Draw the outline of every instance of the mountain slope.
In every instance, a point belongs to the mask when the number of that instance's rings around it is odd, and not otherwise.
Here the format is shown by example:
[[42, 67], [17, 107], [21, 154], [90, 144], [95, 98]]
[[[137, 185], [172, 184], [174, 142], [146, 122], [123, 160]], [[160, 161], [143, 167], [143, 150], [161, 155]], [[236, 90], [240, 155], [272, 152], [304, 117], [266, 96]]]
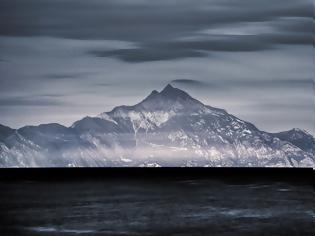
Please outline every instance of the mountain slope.
[[289, 142], [303, 150], [303, 151], [308, 152], [315, 154], [315, 139], [312, 135], [307, 132], [303, 130], [294, 128], [288, 131], [286, 131], [273, 134], [280, 139], [284, 141], [285, 141]]
[[9, 136], [14, 133], [14, 129], [11, 129], [11, 128], [0, 124], [0, 142], [3, 141]]
[[[0, 142], [0, 165], [5, 166], [297, 166], [313, 166], [315, 145], [313, 136], [300, 136], [285, 132], [274, 134], [261, 131], [252, 124], [237, 118], [224, 110], [205, 105], [181, 90], [168, 85], [160, 92], [154, 91], [141, 102], [133, 106], [119, 106], [109, 112], [105, 112], [96, 117], [86, 117], [76, 122], [69, 128], [56, 124], [50, 124], [33, 127], [25, 127], [17, 130]], [[310, 140], [305, 144], [303, 139]]]

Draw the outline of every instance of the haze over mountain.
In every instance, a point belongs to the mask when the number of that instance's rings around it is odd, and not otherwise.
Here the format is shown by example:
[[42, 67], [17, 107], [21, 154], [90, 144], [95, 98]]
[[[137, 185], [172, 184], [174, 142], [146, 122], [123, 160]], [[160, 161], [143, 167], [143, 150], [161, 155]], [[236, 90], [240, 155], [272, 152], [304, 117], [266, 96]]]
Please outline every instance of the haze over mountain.
[[109, 112], [105, 112], [95, 117], [86, 117], [77, 121], [72, 126], [67, 127], [54, 123], [35, 126], [26, 126], [15, 130], [5, 126], [0, 126], [0, 167], [8, 167], [99, 166], [238, 166], [313, 167], [315, 154], [315, 138], [305, 131], [298, 129], [277, 133], [270, 133], [260, 130], [254, 125], [238, 118], [221, 109], [209, 106], [193, 98], [186, 92], [168, 85], [160, 92], [154, 91], [141, 102], [133, 106], [119, 106]]

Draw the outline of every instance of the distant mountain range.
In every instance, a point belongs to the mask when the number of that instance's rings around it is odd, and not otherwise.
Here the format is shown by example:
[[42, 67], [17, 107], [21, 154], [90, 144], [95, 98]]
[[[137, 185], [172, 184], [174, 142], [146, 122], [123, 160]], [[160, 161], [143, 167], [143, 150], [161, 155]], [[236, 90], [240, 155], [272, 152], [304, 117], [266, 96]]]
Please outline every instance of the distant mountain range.
[[141, 102], [133, 106], [119, 106], [109, 112], [105, 112], [95, 117], [86, 117], [74, 123], [70, 128], [54, 123], [35, 126], [26, 126], [19, 129], [12, 129], [0, 124], [0, 167], [63, 167], [92, 166], [146, 166], [150, 167], [167, 166], [214, 166], [218, 167], [231, 166], [238, 166], [255, 167], [259, 166], [278, 167], [313, 167], [315, 155], [315, 138], [304, 130], [294, 129], [278, 133], [269, 133], [260, 130], [250, 123], [242, 120], [228, 113], [224, 110], [206, 105], [195, 99], [180, 89], [168, 85], [160, 92], [154, 91]]

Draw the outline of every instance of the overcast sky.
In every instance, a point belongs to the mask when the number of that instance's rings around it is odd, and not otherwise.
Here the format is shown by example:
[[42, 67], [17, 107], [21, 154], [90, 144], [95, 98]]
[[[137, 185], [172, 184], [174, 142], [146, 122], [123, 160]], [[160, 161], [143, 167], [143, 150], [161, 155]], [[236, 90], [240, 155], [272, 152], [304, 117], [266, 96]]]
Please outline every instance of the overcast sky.
[[163, 0], [156, 1], [142, 0], [0, 0], [0, 123], [16, 128], [30, 124], [57, 122], [68, 125], [87, 115], [95, 115], [119, 105], [131, 105], [137, 103], [155, 89], [160, 90], [169, 83], [188, 92], [194, 97], [209, 105], [226, 109], [230, 113], [253, 123], [262, 130], [271, 131], [287, 130], [296, 127], [315, 133], [314, 112], [314, 56], [313, 39], [314, 25], [312, 0]]

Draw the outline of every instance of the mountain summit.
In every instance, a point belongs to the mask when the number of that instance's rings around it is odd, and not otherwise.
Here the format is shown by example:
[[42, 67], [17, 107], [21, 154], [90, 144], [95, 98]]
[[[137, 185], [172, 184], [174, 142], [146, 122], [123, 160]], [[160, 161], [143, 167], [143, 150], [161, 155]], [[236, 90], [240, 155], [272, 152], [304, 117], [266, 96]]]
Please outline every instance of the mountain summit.
[[185, 109], [187, 111], [193, 109], [198, 109], [204, 106], [201, 102], [193, 98], [187, 93], [182, 90], [175, 88], [169, 84], [165, 88], [161, 90], [161, 92], [154, 90], [143, 100], [139, 103], [133, 106], [120, 106], [113, 109], [112, 112], [113, 113], [118, 110], [120, 111], [125, 110], [127, 111], [132, 110], [140, 110], [153, 111], [151, 112], [158, 111], [164, 111], [168, 110], [168, 111], [172, 110], [177, 111]]
[[158, 94], [163, 97], [167, 99], [192, 99], [189, 94], [188, 94], [182, 90], [178, 89], [179, 88], [175, 88], [171, 85], [169, 84]]
[[168, 85], [159, 92], [155, 90], [139, 103], [133, 106], [119, 106], [109, 112], [105, 112], [95, 117], [86, 117], [76, 122], [70, 127], [66, 127], [56, 124], [51, 124], [36, 126], [28, 126], [15, 130], [3, 126], [0, 130], [0, 166], [4, 167], [57, 166], [275, 166], [314, 167], [315, 143], [314, 137], [298, 129], [273, 134], [261, 131], [252, 124], [235, 117], [224, 110], [205, 105], [180, 89]]
[[190, 95], [183, 91], [177, 88], [172, 87], [169, 83], [161, 92], [157, 92], [156, 90], [152, 91], [150, 95], [148, 97], [138, 104], [135, 106], [140, 107], [151, 111], [162, 110], [169, 110], [173, 109], [177, 111], [181, 109], [186, 109], [190, 110], [195, 108], [199, 108], [204, 105], [203, 104], [197, 100], [191, 97]]

